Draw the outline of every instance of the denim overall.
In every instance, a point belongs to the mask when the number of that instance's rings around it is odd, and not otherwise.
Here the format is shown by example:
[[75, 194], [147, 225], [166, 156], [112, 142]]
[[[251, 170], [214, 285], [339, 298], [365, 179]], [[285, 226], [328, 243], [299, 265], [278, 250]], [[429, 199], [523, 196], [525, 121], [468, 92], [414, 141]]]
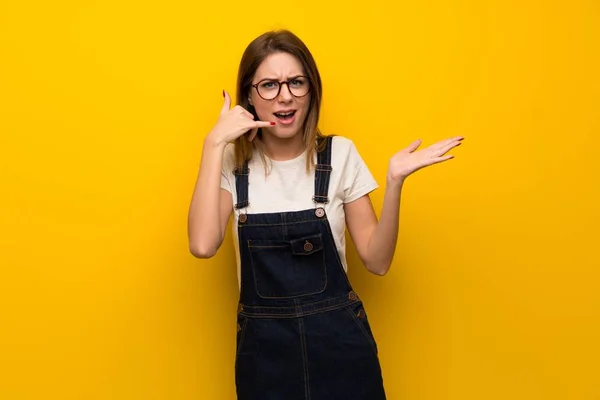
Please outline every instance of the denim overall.
[[[362, 302], [352, 288], [340, 260], [324, 208], [317, 205], [328, 202], [328, 190], [331, 167], [331, 137], [327, 137], [326, 149], [317, 155], [314, 200], [317, 207], [300, 211], [252, 214], [240, 213], [238, 229], [241, 264], [241, 288], [237, 318], [238, 324], [235, 375], [238, 400], [384, 400], [385, 395], [376, 344]], [[237, 198], [236, 210], [248, 207], [248, 164], [235, 171]]]

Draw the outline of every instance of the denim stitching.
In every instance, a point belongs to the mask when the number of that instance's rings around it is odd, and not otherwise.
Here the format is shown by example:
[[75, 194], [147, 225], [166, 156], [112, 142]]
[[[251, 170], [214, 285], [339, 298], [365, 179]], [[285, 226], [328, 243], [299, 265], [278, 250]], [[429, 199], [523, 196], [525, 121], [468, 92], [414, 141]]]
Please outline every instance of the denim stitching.
[[302, 311], [298, 311], [290, 313], [284, 313], [280, 314], [274, 313], [271, 314], [267, 313], [253, 312], [243, 311], [239, 314], [246, 316], [254, 318], [295, 318], [308, 316], [335, 310], [348, 307], [353, 304], [359, 302], [359, 300], [355, 300], [344, 303], [338, 305], [334, 305], [318, 309], [312, 310]]
[[[248, 222], [242, 223], [239, 224], [240, 227], [247, 226], [245, 227], [252, 226], [268, 227], [271, 226], [286, 226], [298, 224], [314, 222], [318, 222], [321, 220], [326, 220], [326, 216], [323, 217], [319, 219], [309, 219], [297, 221], [290, 221], [285, 223], [281, 222], [268, 224], [266, 223], [252, 223]], [[248, 214], [248, 218], [252, 217]]]
[[314, 295], [322, 293], [326, 290], [328, 283], [327, 261], [325, 256], [325, 252], [321, 250], [322, 254], [322, 261], [320, 261], [325, 279], [322, 288], [307, 293], [305, 292], [288, 296], [266, 296], [260, 292], [256, 274], [255, 257], [257, 256], [253, 256], [253, 252], [248, 250], [248, 253], [254, 279], [256, 293], [261, 297], [265, 299], [288, 299], [307, 296]]
[[[346, 302], [349, 298], [349, 293], [342, 296], [333, 297], [323, 300], [321, 300], [309, 303], [303, 303], [300, 307], [315, 306], [324, 303], [331, 303], [339, 301], [343, 301], [335, 304], [351, 304], [359, 300], [357, 296], [357, 300], [353, 300], [347, 303]], [[295, 306], [258, 306], [246, 305], [242, 304], [242, 308], [253, 308], [268, 309], [272, 309], [276, 310], [279, 309], [283, 309], [298, 308]]]
[[303, 364], [304, 375], [305, 391], [305, 399], [310, 400], [309, 376], [308, 366], [308, 362], [306, 348], [306, 344], [304, 328], [304, 322], [303, 318], [298, 318], [299, 329], [300, 333]]

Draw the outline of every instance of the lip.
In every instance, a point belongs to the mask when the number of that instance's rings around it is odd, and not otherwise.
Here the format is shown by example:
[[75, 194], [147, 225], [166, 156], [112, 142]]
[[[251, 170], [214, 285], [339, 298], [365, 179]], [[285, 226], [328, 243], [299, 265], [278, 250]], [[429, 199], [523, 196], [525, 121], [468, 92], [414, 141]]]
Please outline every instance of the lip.
[[291, 125], [295, 122], [297, 110], [293, 109], [288, 109], [284, 110], [279, 110], [274, 112], [274, 114], [276, 113], [280, 113], [295, 112], [292, 116], [291, 118], [283, 120], [275, 116], [278, 122], [278, 125], [287, 126]]
[[283, 110], [278, 110], [274, 111], [274, 115], [276, 113], [285, 113], [297, 111], [296, 109], [281, 109]]

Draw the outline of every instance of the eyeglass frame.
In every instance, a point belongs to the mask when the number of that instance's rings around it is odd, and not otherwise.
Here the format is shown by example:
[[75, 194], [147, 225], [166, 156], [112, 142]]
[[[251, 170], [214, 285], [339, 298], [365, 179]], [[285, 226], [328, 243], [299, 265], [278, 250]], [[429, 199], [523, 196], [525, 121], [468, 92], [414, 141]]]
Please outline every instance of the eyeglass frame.
[[[283, 84], [287, 85], [288, 90], [293, 97], [300, 98], [307, 96], [311, 91], [311, 87], [310, 80], [307, 76], [299, 75], [285, 81], [278, 81], [274, 79], [265, 78], [256, 83], [251, 85], [256, 91], [259, 96], [264, 100], [268, 101], [276, 99], [280, 95]], [[260, 95], [259, 88], [258, 90], [258, 85], [266, 81], [277, 82], [279, 86], [277, 94], [273, 98], [267, 99]], [[307, 93], [301, 96], [298, 96], [293, 93], [289, 86], [289, 81], [299, 78], [305, 78], [308, 83], [309, 87]]]

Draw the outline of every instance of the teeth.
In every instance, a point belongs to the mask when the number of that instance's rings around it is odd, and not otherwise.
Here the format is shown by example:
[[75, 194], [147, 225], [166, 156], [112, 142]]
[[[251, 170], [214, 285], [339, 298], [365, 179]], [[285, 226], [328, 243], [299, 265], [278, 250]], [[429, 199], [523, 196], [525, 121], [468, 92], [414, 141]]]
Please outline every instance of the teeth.
[[295, 112], [291, 111], [293, 112], [281, 113], [275, 113], [275, 115], [285, 117], [285, 116], [289, 116], [293, 114]]

